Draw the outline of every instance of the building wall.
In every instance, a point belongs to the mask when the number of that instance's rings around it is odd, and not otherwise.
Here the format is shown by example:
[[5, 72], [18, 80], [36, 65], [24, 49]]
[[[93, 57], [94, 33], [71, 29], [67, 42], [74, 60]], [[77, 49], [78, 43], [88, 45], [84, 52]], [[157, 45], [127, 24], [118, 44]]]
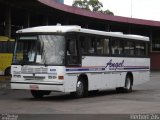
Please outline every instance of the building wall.
[[[34, 7], [24, 8], [23, 9], [19, 7], [13, 6], [9, 7], [7, 4], [6, 6], [0, 3], [0, 15], [1, 13], [0, 22], [0, 36], [7, 36], [13, 38], [15, 38], [15, 34], [16, 30], [22, 29], [22, 28], [38, 26], [47, 25], [57, 25], [55, 24], [60, 23], [63, 25], [79, 25], [84, 28], [96, 29], [97, 30], [107, 31], [122, 32], [126, 34], [134, 34], [146, 36], [150, 37], [151, 41], [151, 47], [150, 45], [151, 51], [150, 50], [151, 63], [151, 69], [158, 70], [160, 70], [160, 33], [160, 27], [156, 27], [140, 25], [124, 23], [109, 21], [102, 21], [97, 19], [89, 18], [72, 14], [65, 13], [65, 12], [48, 7], [45, 6], [44, 8], [38, 9]], [[63, 0], [58, 0], [59, 2], [63, 2]]]
[[150, 53], [151, 63], [151, 70], [160, 70], [160, 53]]

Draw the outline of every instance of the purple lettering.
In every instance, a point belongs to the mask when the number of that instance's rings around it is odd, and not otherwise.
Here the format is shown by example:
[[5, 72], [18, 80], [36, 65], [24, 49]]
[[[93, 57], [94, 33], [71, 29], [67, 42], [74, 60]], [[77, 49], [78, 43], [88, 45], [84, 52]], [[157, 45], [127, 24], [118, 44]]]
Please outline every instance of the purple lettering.
[[112, 62], [112, 59], [107, 63], [105, 68], [109, 67], [109, 69], [111, 69], [118, 70], [116, 69], [120, 68], [124, 67], [124, 60], [121, 62], [115, 62], [117, 63]]

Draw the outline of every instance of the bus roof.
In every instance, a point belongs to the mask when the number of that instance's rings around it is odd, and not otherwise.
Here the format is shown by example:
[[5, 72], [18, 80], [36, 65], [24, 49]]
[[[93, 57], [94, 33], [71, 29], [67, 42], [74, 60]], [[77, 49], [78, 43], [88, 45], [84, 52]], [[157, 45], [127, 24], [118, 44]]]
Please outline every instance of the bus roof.
[[59, 25], [55, 26], [45, 26], [33, 27], [20, 30], [19, 30], [15, 33], [59, 33], [74, 32], [86, 33], [100, 35], [114, 37], [123, 38], [130, 39], [141, 40], [145, 41], [149, 41], [149, 37], [137, 35], [129, 34], [124, 34], [120, 32], [108, 32], [96, 30], [88, 29], [81, 28], [81, 27], [76, 25], [64, 26]]

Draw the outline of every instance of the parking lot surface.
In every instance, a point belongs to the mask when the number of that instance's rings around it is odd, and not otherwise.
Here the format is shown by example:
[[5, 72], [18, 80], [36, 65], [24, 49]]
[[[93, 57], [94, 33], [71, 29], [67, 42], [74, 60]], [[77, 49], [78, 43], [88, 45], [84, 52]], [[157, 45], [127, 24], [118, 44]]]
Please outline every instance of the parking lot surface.
[[155, 114], [160, 113], [160, 72], [152, 72], [151, 75], [151, 80], [145, 83], [140, 85], [134, 86], [133, 91], [132, 93], [118, 93], [117, 94], [115, 90], [112, 90], [104, 91], [96, 93], [92, 93], [86, 98], [76, 99], [69, 95], [70, 94], [56, 93], [52, 93], [52, 94], [41, 99], [33, 99], [29, 91], [21, 90], [13, 90], [9, 89], [9, 83], [8, 85], [9, 80], [1, 80], [0, 87], [0, 113], [7, 113], [28, 114], [94, 114], [98, 115], [103, 114], [119, 114]]

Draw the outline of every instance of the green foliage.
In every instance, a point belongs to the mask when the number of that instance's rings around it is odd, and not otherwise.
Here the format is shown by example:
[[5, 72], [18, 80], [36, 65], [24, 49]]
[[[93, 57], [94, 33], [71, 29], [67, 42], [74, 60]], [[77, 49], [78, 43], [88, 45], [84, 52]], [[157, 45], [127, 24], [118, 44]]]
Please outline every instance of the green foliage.
[[99, 3], [99, 0], [75, 0], [73, 4], [72, 5], [72, 6], [77, 7], [91, 11], [96, 12], [102, 13], [110, 15], [114, 15], [113, 12], [109, 11], [111, 10], [107, 10], [103, 11], [103, 9], [102, 11], [103, 5], [100, 1]]
[[113, 15], [114, 15], [114, 13], [107, 9], [108, 10], [103, 11], [104, 14]]
[[74, 1], [74, 3], [72, 5], [72, 6], [77, 7], [88, 10], [90, 10], [88, 3], [88, 1], [86, 0], [78, 0]]
[[102, 10], [101, 9], [103, 6], [103, 4], [97, 0], [89, 0], [88, 3], [88, 5], [93, 9], [91, 11], [97, 12]]

